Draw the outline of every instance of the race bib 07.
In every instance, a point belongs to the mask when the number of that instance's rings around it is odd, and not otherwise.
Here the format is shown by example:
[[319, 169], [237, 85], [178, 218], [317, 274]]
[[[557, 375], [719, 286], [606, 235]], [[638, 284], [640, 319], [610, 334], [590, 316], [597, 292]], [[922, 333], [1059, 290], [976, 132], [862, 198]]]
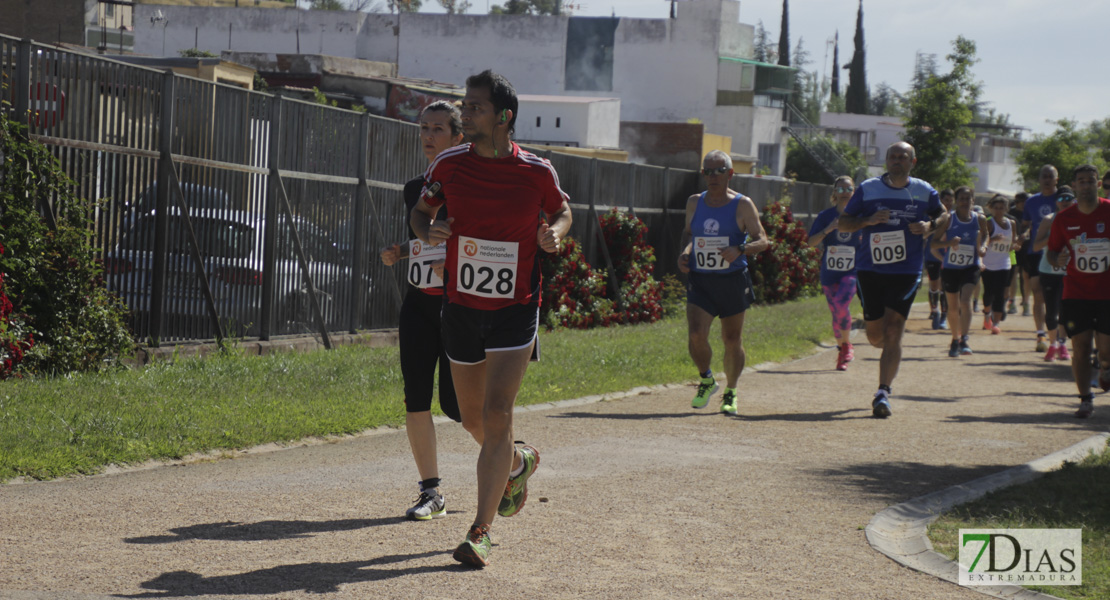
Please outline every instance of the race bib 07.
[[489, 298], [514, 298], [519, 250], [517, 242], [492, 241], [460, 236], [458, 243], [457, 290], [463, 293]]
[[907, 250], [904, 231], [899, 230], [872, 234], [870, 238], [870, 249], [872, 262], [877, 265], [897, 263], [906, 259], [907, 255]]
[[447, 251], [446, 244], [432, 245], [426, 244], [417, 239], [409, 241], [409, 261], [408, 280], [411, 285], [420, 288], [429, 288], [442, 287], [443, 281], [432, 268], [432, 264], [441, 260], [445, 260]]
[[728, 236], [699, 236], [694, 239], [693, 247], [694, 251], [695, 265], [702, 270], [724, 270], [728, 268], [730, 264], [721, 256], [720, 251], [729, 246], [729, 240]]
[[827, 248], [825, 264], [827, 269], [831, 271], [839, 271], [844, 272], [853, 270], [855, 267], [855, 260], [856, 250], [853, 246], [834, 245]]

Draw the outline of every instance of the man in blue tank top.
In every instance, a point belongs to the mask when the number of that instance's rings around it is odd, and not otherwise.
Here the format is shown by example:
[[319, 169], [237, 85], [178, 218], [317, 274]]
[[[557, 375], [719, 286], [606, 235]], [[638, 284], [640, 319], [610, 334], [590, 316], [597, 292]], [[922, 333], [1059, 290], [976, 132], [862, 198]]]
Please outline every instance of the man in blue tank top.
[[891, 416], [891, 386], [900, 365], [905, 324], [917, 291], [922, 270], [924, 238], [935, 229], [935, 219], [943, 213], [938, 193], [929, 183], [909, 176], [916, 162], [915, 149], [906, 142], [896, 142], [886, 150], [886, 173], [880, 177], [866, 180], [856, 190], [839, 220], [838, 230], [845, 232], [863, 231], [863, 242], [857, 252], [857, 278], [869, 344], [883, 350], [880, 359], [879, 388], [872, 400], [873, 417], [884, 418]]
[[750, 275], [747, 268], [747, 258], [770, 247], [752, 199], [728, 188], [733, 173], [731, 156], [716, 149], [705, 156], [702, 171], [707, 183], [707, 192], [690, 196], [687, 202], [685, 225], [680, 245], [683, 249], [678, 260], [679, 271], [689, 274], [687, 291], [688, 349], [701, 378], [692, 407], [704, 408], [718, 387], [711, 369], [712, 350], [708, 338], [713, 319], [720, 317], [726, 385], [721, 408], [722, 413], [736, 415], [736, 386], [745, 362], [742, 335], [745, 312], [754, 300]]
[[[1024, 230], [1028, 232], [1028, 240], [1034, 240], [1040, 225], [1045, 217], [1055, 213], [1057, 192], [1058, 174], [1056, 167], [1045, 164], [1041, 169], [1038, 178], [1039, 192], [1029, 197], [1025, 204], [1022, 219]], [[1035, 251], [1031, 242], [1027, 248], [1027, 252], [1025, 268], [1033, 297], [1033, 318], [1037, 331], [1036, 352], [1045, 352], [1049, 346], [1045, 326], [1045, 305], [1043, 289], [1041, 285], [1039, 268], [1042, 252]]]

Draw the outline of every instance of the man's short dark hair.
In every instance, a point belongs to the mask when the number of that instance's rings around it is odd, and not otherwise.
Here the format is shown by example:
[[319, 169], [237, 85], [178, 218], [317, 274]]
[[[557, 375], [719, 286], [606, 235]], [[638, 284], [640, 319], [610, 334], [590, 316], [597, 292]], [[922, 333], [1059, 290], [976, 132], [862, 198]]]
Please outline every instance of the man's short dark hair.
[[1073, 180], [1078, 178], [1079, 174], [1088, 172], [1093, 174], [1097, 179], [1099, 175], [1098, 169], [1092, 164], [1083, 164], [1078, 166], [1073, 169]]
[[940, 191], [939, 194], [940, 197], [950, 196], [953, 197], [955, 196], [955, 192], [950, 188], [947, 188]]
[[468, 77], [466, 81], [466, 88], [484, 88], [489, 90], [490, 100], [494, 107], [496, 113], [500, 114], [504, 110], [512, 111], [512, 117], [509, 121], [509, 135], [515, 133], [515, 122], [517, 118], [518, 106], [518, 100], [516, 92], [512, 85], [506, 78], [487, 69], [481, 73]]
[[1030, 196], [1028, 192], [1022, 191], [1015, 194], [1014, 201], [1016, 203], [1022, 203], [1026, 201]]

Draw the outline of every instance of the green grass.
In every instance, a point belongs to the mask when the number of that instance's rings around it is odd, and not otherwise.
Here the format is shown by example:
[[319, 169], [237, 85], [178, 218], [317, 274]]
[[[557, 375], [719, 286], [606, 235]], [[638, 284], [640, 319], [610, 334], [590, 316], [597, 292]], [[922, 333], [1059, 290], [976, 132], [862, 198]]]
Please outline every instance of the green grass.
[[930, 526], [928, 533], [935, 550], [955, 561], [958, 555], [957, 539], [960, 528], [1081, 528], [1083, 532], [1082, 563], [1082, 586], [1027, 586], [1031, 589], [1067, 599], [1110, 599], [1110, 501], [1110, 451], [1105, 450], [1077, 463], [1067, 463], [1060, 469], [1030, 483], [1003, 489], [944, 514]]
[[[248, 357], [233, 352], [203, 359], [185, 359], [144, 368], [53, 379], [4, 381], [0, 390], [0, 482], [17, 477], [44, 479], [98, 472], [108, 465], [135, 463], [150, 459], [173, 459], [204, 451], [243, 448], [265, 443], [354, 433], [381, 426], [400, 426], [404, 420], [402, 381], [396, 348], [343, 347], [332, 351]], [[523, 405], [626, 390], [638, 386], [690, 381], [697, 375], [686, 351], [686, 325], [683, 317], [645, 325], [578, 331], [564, 330], [541, 334], [542, 360], [529, 368], [517, 403]], [[817, 342], [832, 338], [825, 299], [811, 298], [787, 304], [754, 308], [747, 314], [744, 334], [748, 364], [778, 362], [809, 353]], [[718, 370], [722, 353], [717, 325], [711, 335]]]

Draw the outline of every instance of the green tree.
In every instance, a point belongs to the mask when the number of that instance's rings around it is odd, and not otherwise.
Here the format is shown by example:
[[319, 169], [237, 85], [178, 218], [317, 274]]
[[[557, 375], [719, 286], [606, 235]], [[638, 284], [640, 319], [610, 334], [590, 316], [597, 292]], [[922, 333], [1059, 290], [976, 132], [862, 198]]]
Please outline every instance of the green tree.
[[[826, 184], [832, 184], [834, 180], [814, 157], [794, 139], [789, 138], [784, 171], [791, 177], [799, 181]], [[812, 136], [809, 140], [809, 145], [817, 151], [832, 149], [848, 163], [845, 165], [829, 164], [835, 170], [844, 169], [842, 173], [856, 177], [867, 170], [866, 161], [858, 148], [849, 143], [837, 141], [830, 136]], [[834, 158], [828, 158], [826, 162], [840, 162]]]
[[841, 69], [839, 63], [839, 35], [837, 30], [834, 37], [834, 43], [832, 67], [831, 85], [831, 89], [830, 93], [832, 97], [840, 97], [840, 79], [839, 72]]
[[953, 52], [945, 58], [953, 65], [951, 71], [942, 75], [929, 75], [924, 86], [910, 92], [905, 103], [907, 113], [903, 139], [915, 148], [917, 161], [913, 175], [929, 182], [938, 189], [972, 184], [973, 171], [960, 152], [959, 145], [970, 140], [973, 134], [968, 126], [973, 116], [973, 107], [978, 100], [981, 88], [971, 73], [971, 68], [977, 61], [975, 42], [960, 36], [953, 42]]
[[557, 0], [508, 0], [502, 5], [495, 5], [491, 7], [490, 14], [494, 14], [498, 15], [502, 14], [511, 15], [519, 14], [528, 15], [555, 15], [558, 8], [557, 4]]
[[219, 58], [219, 55], [206, 50], [202, 50], [195, 48], [188, 49], [179, 50], [179, 56], [189, 58]]
[[472, 6], [471, 2], [464, 0], [437, 0], [439, 3], [445, 10], [447, 14], [466, 14]]
[[422, 5], [422, 0], [387, 0], [387, 2], [390, 12], [406, 12], [413, 13], [418, 12]]
[[856, 114], [867, 114], [869, 107], [868, 97], [869, 93], [866, 80], [864, 35], [863, 30], [863, 19], [862, 0], [860, 0], [857, 18], [856, 30], [854, 40], [854, 52], [849, 68], [849, 82], [845, 97], [845, 106], [846, 112]]
[[870, 114], [888, 116], [899, 116], [902, 112], [902, 106], [905, 100], [902, 95], [884, 82], [878, 85], [875, 92], [870, 99]]
[[1097, 148], [1099, 148], [1099, 153], [1103, 162], [1110, 163], [1110, 118], [1091, 122], [1088, 127], [1089, 142]]
[[1103, 155], [1091, 156], [1097, 152], [1090, 144], [1092, 128], [1081, 129], [1074, 120], [1061, 119], [1055, 122], [1056, 130], [1047, 135], [1041, 134], [1035, 135], [1032, 141], [1027, 141], [1015, 156], [1024, 189], [1036, 189], [1039, 172], [1043, 165], [1052, 165], [1057, 168], [1061, 185], [1070, 182], [1072, 170], [1079, 165], [1093, 162], [1102, 174], [1106, 170], [1107, 158]]
[[759, 20], [756, 28], [753, 45], [754, 55], [754, 60], [765, 63], [774, 64], [777, 59], [777, 52], [770, 42], [770, 35], [764, 27], [762, 21]]

